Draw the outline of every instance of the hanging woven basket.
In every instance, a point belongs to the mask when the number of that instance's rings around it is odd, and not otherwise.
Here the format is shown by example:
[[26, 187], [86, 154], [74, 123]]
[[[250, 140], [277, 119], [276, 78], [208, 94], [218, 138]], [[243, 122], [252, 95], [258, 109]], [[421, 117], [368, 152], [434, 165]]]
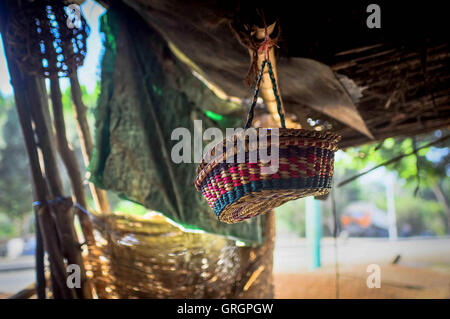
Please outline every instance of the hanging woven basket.
[[[275, 79], [270, 61], [265, 60], [261, 67], [253, 99], [244, 133], [234, 135], [225, 139], [211, 150], [203, 159], [197, 169], [195, 184], [197, 190], [201, 192], [220, 221], [227, 223], [236, 223], [258, 215], [266, 213], [288, 201], [309, 196], [318, 196], [327, 194], [331, 188], [331, 184], [334, 168], [334, 153], [337, 149], [337, 143], [341, 138], [337, 135], [327, 132], [299, 129], [285, 129], [284, 119]], [[277, 99], [278, 110], [283, 128], [279, 129], [266, 129], [266, 137], [262, 140], [258, 134], [256, 143], [245, 133], [252, 124], [254, 107], [256, 103], [263, 71], [267, 63], [274, 93]], [[277, 152], [279, 161], [277, 172], [269, 172], [265, 168], [270, 165], [261, 158], [260, 154], [276, 155], [273, 151]], [[238, 145], [244, 145], [245, 153], [244, 162], [237, 161]], [[248, 153], [256, 150], [257, 156], [252, 158]], [[218, 149], [222, 150], [220, 154], [216, 153]]]
[[55, 0], [41, 0], [39, 1], [26, 1], [20, 2], [20, 6], [14, 11], [9, 20], [6, 35], [8, 42], [9, 55], [14, 58], [25, 72], [42, 77], [68, 77], [83, 64], [87, 51], [87, 39], [90, 29], [78, 6], [69, 1]]

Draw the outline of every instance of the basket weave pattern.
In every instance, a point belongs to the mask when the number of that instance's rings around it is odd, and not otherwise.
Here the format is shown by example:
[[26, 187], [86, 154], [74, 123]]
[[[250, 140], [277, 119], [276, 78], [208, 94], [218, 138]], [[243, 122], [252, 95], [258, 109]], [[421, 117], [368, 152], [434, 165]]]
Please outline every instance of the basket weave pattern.
[[[220, 221], [228, 223], [236, 223], [260, 214], [263, 214], [288, 201], [302, 197], [323, 195], [329, 192], [333, 175], [334, 153], [337, 149], [336, 143], [340, 139], [334, 134], [295, 129], [279, 129], [279, 143], [275, 148], [279, 155], [279, 167], [277, 172], [273, 174], [261, 174], [261, 167], [270, 165], [262, 163], [258, 155], [256, 162], [250, 162], [248, 152], [254, 148], [246, 138], [245, 143], [245, 163], [237, 163], [235, 152], [225, 152], [219, 157], [214, 158], [213, 153], [209, 154], [209, 162], [205, 160], [199, 165], [195, 183]], [[267, 144], [262, 146], [270, 150], [272, 140], [269, 138]], [[234, 163], [226, 163], [226, 159], [234, 155]], [[225, 140], [221, 143], [225, 145]]]

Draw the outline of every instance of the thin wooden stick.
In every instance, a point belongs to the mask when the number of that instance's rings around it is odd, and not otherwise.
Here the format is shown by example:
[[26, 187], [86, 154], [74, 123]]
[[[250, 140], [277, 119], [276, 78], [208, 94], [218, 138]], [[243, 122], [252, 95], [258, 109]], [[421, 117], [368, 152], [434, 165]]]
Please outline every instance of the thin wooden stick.
[[36, 293], [37, 288], [36, 287], [36, 283], [32, 283], [25, 288], [16, 293], [8, 298], [9, 299], [29, 299], [35, 295]]
[[[58, 78], [56, 77], [50, 79], [51, 96], [53, 113], [54, 125], [56, 133], [56, 139], [59, 153], [64, 163], [68, 173], [75, 199], [83, 207], [87, 207], [87, 203], [85, 197], [84, 188], [79, 167], [73, 150], [69, 145], [66, 134], [63, 112], [62, 98]], [[66, 238], [64, 245], [69, 258], [81, 268], [81, 276], [82, 288], [78, 290], [80, 298], [92, 298], [92, 294], [88, 284], [83, 261], [81, 255], [81, 251], [75, 252], [74, 247], [67, 247], [75, 244], [76, 234], [73, 225], [73, 221], [69, 222], [63, 214], [56, 216], [61, 218], [59, 225], [67, 230], [63, 233], [67, 232], [71, 233], [70, 237]], [[82, 231], [87, 243], [91, 244], [95, 242], [93, 234], [93, 229], [92, 224], [88, 218], [83, 214], [78, 214], [82, 228]], [[59, 205], [62, 210], [67, 205]]]
[[[93, 143], [86, 115], [86, 107], [82, 100], [82, 93], [76, 71], [70, 77], [71, 89], [71, 93], [77, 126], [84, 160], [86, 167], [88, 166], [92, 155], [93, 147]], [[111, 213], [110, 208], [105, 191], [98, 188], [93, 184], [89, 183], [91, 193], [97, 208], [100, 213]]]

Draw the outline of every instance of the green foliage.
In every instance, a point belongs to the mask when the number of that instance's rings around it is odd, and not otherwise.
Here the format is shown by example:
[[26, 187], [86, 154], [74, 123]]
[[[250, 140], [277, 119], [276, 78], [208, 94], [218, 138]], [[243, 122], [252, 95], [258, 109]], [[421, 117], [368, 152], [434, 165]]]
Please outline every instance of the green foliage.
[[398, 189], [398, 193], [396, 197], [396, 208], [397, 222], [400, 233], [403, 227], [410, 227], [411, 234], [418, 235], [424, 235], [428, 234], [437, 235], [445, 235], [447, 231], [446, 228], [446, 216], [441, 204], [434, 199], [426, 199], [421, 196], [407, 196], [411, 193], [412, 189]]
[[[334, 187], [336, 209], [338, 220], [347, 206], [353, 202], [363, 202], [372, 203], [383, 211], [387, 211], [386, 187], [384, 179], [389, 172], [395, 172], [397, 178], [395, 182], [395, 203], [399, 235], [405, 234], [405, 229], [409, 230], [407, 235], [444, 235], [450, 233], [449, 225], [450, 213], [447, 209], [450, 191], [450, 180], [447, 175], [450, 170], [449, 142], [440, 145], [420, 150], [417, 157], [413, 155], [404, 158], [396, 163], [380, 169], [359, 178], [339, 188]], [[414, 142], [412, 138], [397, 139], [389, 138], [382, 143], [367, 145], [361, 147], [348, 149], [345, 153], [340, 150], [336, 157], [334, 180], [339, 182], [401, 154], [412, 152], [414, 148]], [[277, 214], [278, 230], [292, 232], [304, 237], [305, 231], [305, 209], [303, 200], [296, 200], [288, 203], [276, 209]], [[330, 198], [322, 203], [323, 235], [328, 236], [332, 234], [333, 222]], [[419, 147], [449, 133], [444, 131], [436, 132], [416, 138], [416, 147]], [[415, 189], [420, 181], [420, 191], [415, 194]], [[442, 196], [438, 198], [439, 189]], [[419, 172], [420, 179], [416, 178]]]
[[[416, 154], [405, 157], [399, 161], [385, 167], [387, 171], [396, 171], [398, 178], [396, 185], [396, 210], [398, 217], [398, 224], [400, 228], [407, 224], [412, 227], [411, 232], [417, 236], [425, 232], [442, 235], [450, 232], [449, 225], [450, 214], [448, 210], [450, 182], [448, 176], [450, 159], [449, 140], [434, 147], [430, 147], [419, 150]], [[421, 146], [433, 141], [450, 132], [438, 130], [433, 133], [412, 138], [389, 138], [378, 144], [367, 145], [347, 150], [345, 156], [336, 162], [337, 176], [342, 169], [354, 169], [358, 172], [382, 163], [401, 154], [410, 153]], [[363, 189], [365, 193], [369, 194], [380, 209], [386, 210], [386, 201], [383, 195], [383, 186], [370, 190], [371, 184], [364, 184]], [[361, 178], [343, 187], [344, 190], [355, 185], [365, 177]], [[337, 193], [346, 191], [338, 189]], [[345, 177], [355, 175], [351, 174]]]
[[[88, 114], [91, 109], [95, 108], [100, 91], [100, 83], [98, 82], [93, 92], [89, 93], [84, 85], [81, 85], [82, 97], [83, 103], [88, 109]], [[72, 100], [71, 95], [71, 88], [67, 87], [62, 94], [62, 99], [65, 115], [73, 114]]]
[[[448, 177], [446, 165], [450, 157], [448, 150], [450, 143], [448, 141], [437, 147], [430, 147], [419, 150], [416, 155], [408, 156], [390, 165], [386, 166], [387, 170], [392, 170], [397, 172], [400, 178], [404, 179], [408, 184], [417, 183], [419, 178], [422, 186], [429, 186], [438, 180]], [[392, 138], [385, 139], [381, 144], [372, 144], [350, 149], [345, 152], [350, 156], [350, 160], [339, 162], [339, 165], [353, 168], [359, 170], [382, 163], [398, 155], [412, 152], [417, 148], [432, 141], [445, 134], [450, 134], [445, 130], [443, 131], [439, 130], [432, 134], [424, 135], [414, 138], [400, 138], [396, 139]], [[428, 156], [429, 152], [438, 152], [446, 155], [435, 161], [430, 160]]]
[[9, 218], [4, 214], [0, 214], [0, 239], [3, 239], [12, 237], [17, 235], [17, 233], [16, 228], [15, 228], [13, 223], [10, 218]]
[[16, 111], [11, 98], [7, 99], [2, 98], [0, 106], [0, 200], [0, 237], [16, 235], [21, 232], [21, 223], [32, 210], [32, 192], [30, 178], [30, 172], [28, 164], [28, 160]]
[[294, 201], [291, 201], [275, 209], [278, 224], [277, 225], [280, 231], [286, 231], [296, 233], [300, 237], [304, 237], [306, 228], [305, 225], [305, 202], [302, 198]]

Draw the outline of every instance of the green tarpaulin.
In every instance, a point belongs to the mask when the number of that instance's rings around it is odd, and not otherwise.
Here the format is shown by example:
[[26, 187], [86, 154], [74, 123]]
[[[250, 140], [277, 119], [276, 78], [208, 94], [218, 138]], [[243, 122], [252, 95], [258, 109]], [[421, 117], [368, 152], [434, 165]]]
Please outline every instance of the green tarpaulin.
[[165, 40], [139, 16], [125, 7], [118, 9], [111, 7], [102, 18], [102, 31], [105, 36], [105, 51], [102, 62], [101, 85], [101, 92], [96, 112], [96, 149], [90, 165], [91, 179], [99, 187], [117, 192], [122, 196], [159, 212], [187, 228], [198, 229], [235, 238], [250, 244], [262, 243], [264, 217], [259, 217], [237, 224], [231, 225], [220, 223], [201, 195], [194, 186], [195, 171], [197, 164], [173, 163], [170, 157], [172, 147], [179, 141], [171, 141], [172, 131], [176, 128], [185, 127], [194, 135], [194, 120], [203, 120], [203, 131], [209, 127], [219, 127], [233, 123], [239, 126], [242, 119], [230, 116], [235, 111], [240, 108], [237, 104], [219, 99], [205, 84], [192, 74], [191, 70], [173, 54]]

